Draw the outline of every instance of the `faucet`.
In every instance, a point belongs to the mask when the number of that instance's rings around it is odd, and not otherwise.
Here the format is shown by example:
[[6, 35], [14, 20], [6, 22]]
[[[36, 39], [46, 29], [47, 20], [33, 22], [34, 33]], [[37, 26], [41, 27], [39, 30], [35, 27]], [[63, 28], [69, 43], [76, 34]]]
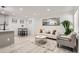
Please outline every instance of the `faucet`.
[[3, 28], [3, 30], [6, 30], [6, 24], [7, 26], [6, 21], [4, 21]]

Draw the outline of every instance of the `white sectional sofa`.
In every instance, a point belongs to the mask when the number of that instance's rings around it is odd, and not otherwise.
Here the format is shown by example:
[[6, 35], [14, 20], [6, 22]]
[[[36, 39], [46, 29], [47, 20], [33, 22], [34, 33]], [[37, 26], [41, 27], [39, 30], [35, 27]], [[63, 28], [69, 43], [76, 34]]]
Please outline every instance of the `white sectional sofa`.
[[57, 39], [57, 37], [59, 34], [59, 32], [57, 30], [54, 35], [52, 32], [49, 33], [45, 31], [42, 33], [37, 34], [40, 35], [45, 35], [47, 38], [52, 39]]

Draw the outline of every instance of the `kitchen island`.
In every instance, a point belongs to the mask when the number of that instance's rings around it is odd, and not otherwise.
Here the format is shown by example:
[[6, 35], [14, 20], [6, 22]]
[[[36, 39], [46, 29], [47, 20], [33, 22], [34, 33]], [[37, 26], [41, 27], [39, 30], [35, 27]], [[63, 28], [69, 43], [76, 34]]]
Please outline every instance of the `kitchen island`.
[[14, 43], [14, 31], [8, 30], [0, 30], [0, 48], [8, 46]]

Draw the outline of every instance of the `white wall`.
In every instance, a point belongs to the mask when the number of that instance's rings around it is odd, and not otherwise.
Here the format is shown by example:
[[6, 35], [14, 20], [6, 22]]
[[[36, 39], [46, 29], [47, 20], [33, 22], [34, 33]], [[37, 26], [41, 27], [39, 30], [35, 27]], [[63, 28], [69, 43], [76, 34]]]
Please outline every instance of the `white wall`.
[[79, 31], [79, 9], [77, 9], [74, 15], [74, 31], [78, 33]]
[[[36, 25], [35, 26], [36, 30], [35, 28], [35, 33], [39, 33], [40, 29], [43, 29], [44, 31], [48, 31], [48, 30], [52, 32], [53, 30], [57, 30], [58, 32], [63, 34], [65, 31], [63, 26], [62, 25], [56, 26], [42, 26], [42, 19], [38, 19], [34, 22], [37, 22], [35, 23]], [[74, 15], [69, 14], [65, 15], [59, 16], [60, 18], [60, 23], [65, 20], [68, 20], [73, 23], [73, 16]]]
[[0, 24], [3, 24], [5, 19], [6, 18], [2, 15], [0, 15]]
[[[19, 34], [18, 33], [18, 28], [21, 28], [21, 25], [24, 25], [24, 28], [27, 28], [26, 19], [26, 18], [17, 17], [9, 16], [8, 21], [9, 19], [9, 24], [8, 28], [11, 30], [14, 30], [15, 31], [15, 35]], [[12, 20], [12, 18], [16, 18], [17, 19], [17, 23], [13, 23]], [[20, 24], [20, 20], [24, 20], [24, 24]]]
[[36, 28], [36, 24], [34, 23], [36, 23], [36, 19], [31, 17], [27, 19], [27, 23], [28, 33], [30, 35], [34, 34], [35, 28]]
[[[23, 25], [25, 26], [23, 27], [28, 29], [28, 35], [32, 35], [34, 32], [36, 23], [35, 25], [35, 19], [31, 17], [27, 18], [21, 17], [16, 17], [17, 19], [17, 23], [12, 23], [12, 18], [14, 17], [10, 16], [9, 19], [9, 28], [10, 30], [14, 30], [15, 31], [15, 35], [17, 35], [18, 31], [18, 28], [21, 28], [21, 25]], [[24, 24], [20, 24], [20, 19], [23, 19], [24, 20]]]
[[[4, 22], [5, 20], [8, 25], [8, 17], [10, 16], [6, 15], [0, 15], [0, 24], [4, 24]], [[3, 29], [3, 25], [0, 25], [0, 29]], [[8, 29], [8, 26], [6, 26], [6, 29]]]
[[[56, 30], [60, 32], [61, 33], [65, 32], [64, 31], [64, 29], [62, 25], [58, 26], [42, 26], [42, 18], [35, 18], [31, 17], [27, 18], [21, 17], [16, 17], [17, 19], [17, 23], [12, 23], [12, 20], [13, 16], [8, 16], [7, 19], [9, 22], [8, 21], [9, 24], [8, 29], [13, 30], [14, 30], [16, 35], [17, 35], [18, 28], [21, 27], [20, 20], [21, 18], [25, 20], [24, 23], [25, 21], [24, 26], [24, 27], [28, 28], [28, 31], [29, 35], [39, 33], [40, 29], [44, 29], [46, 31], [50, 30], [52, 32], [54, 30]], [[68, 15], [70, 14], [66, 15], [59, 16], [60, 18], [60, 22], [64, 21], [65, 20], [70, 20], [73, 24], [73, 15]], [[30, 19], [32, 21], [33, 22], [29, 23]], [[1, 20], [0, 21], [2, 24]], [[1, 17], [2, 17], [2, 16], [1, 15]]]
[[71, 22], [72, 24], [73, 22], [73, 15], [64, 15], [60, 16], [60, 18], [61, 21], [59, 22], [65, 21], [63, 20], [67, 20]]
[[[7, 29], [15, 31], [15, 35], [19, 34], [18, 33], [18, 28], [21, 28], [21, 25], [24, 25], [24, 28], [28, 28], [28, 35], [34, 34], [34, 32], [36, 28], [35, 25], [36, 27], [37, 20], [36, 22], [37, 19], [30, 17], [29, 18], [23, 17], [19, 17], [15, 16], [17, 17], [13, 16], [7, 16], [5, 17], [4, 15], [0, 15], [0, 24], [3, 24], [5, 19], [8, 24], [7, 28], [6, 26]], [[16, 18], [17, 19], [17, 23], [13, 23], [12, 20], [12, 18]], [[20, 20], [24, 20], [24, 24], [20, 24]], [[0, 26], [1, 29], [3, 29], [3, 26]]]

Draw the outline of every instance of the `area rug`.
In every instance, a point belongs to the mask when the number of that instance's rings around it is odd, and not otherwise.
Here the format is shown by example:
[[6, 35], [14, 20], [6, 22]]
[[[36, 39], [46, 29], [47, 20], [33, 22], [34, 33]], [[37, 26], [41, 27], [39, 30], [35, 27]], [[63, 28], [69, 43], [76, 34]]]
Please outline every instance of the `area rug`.
[[51, 40], [47, 39], [47, 42], [44, 44], [35, 44], [37, 45], [48, 50], [53, 51], [54, 51], [57, 46], [56, 40]]

